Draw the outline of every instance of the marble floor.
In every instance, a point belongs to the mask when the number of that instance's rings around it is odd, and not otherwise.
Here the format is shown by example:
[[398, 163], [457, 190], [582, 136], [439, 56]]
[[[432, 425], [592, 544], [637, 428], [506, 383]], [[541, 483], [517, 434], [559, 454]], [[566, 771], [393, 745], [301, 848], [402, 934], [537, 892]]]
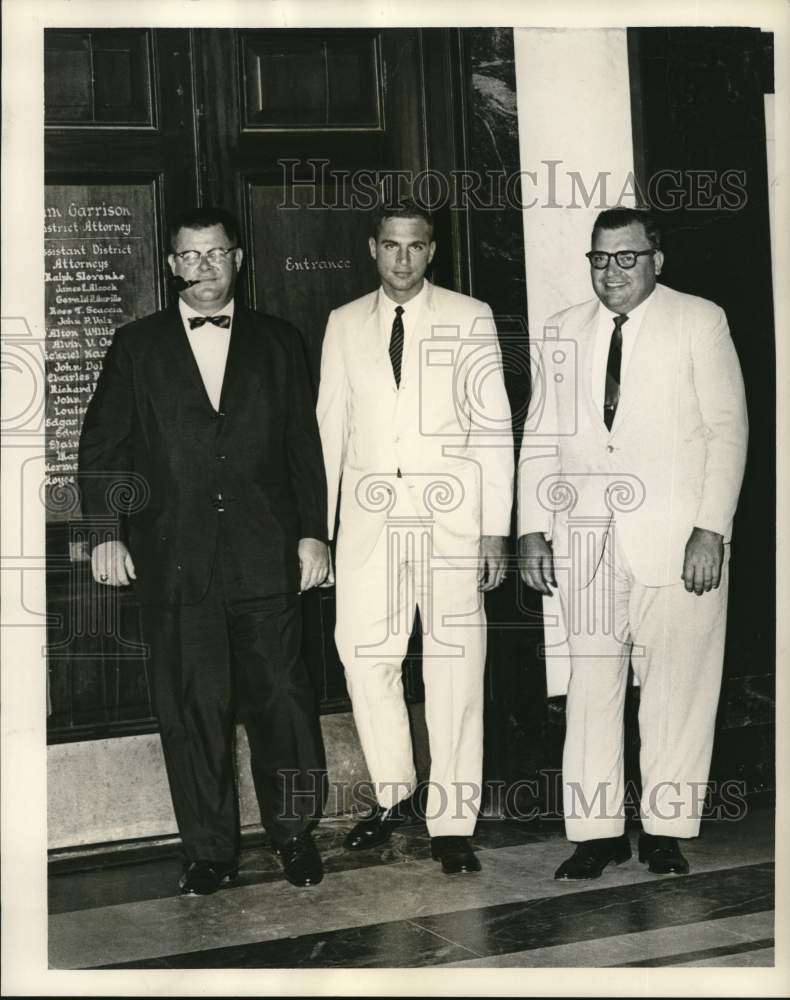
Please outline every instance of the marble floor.
[[[553, 871], [569, 852], [559, 824], [535, 822], [522, 826], [482, 819], [474, 843], [483, 867], [481, 874], [447, 877], [431, 859], [426, 828], [416, 822], [398, 829], [388, 846], [359, 854], [344, 852], [342, 841], [350, 820], [324, 821], [316, 836], [326, 864], [326, 879], [317, 887], [296, 890], [283, 879], [278, 862], [260, 835], [246, 839], [238, 881], [211, 897], [182, 897], [175, 887], [182, 866], [173, 844], [93, 858], [62, 856], [51, 861], [49, 881], [49, 965], [51, 969], [302, 969], [586, 967], [771, 967], [774, 963], [773, 811], [761, 808], [734, 822], [707, 822], [700, 837], [683, 848], [693, 868], [689, 876], [654, 877], [636, 860], [606, 870], [600, 879], [587, 883], [554, 882]], [[631, 829], [631, 841], [636, 848], [637, 829]]]

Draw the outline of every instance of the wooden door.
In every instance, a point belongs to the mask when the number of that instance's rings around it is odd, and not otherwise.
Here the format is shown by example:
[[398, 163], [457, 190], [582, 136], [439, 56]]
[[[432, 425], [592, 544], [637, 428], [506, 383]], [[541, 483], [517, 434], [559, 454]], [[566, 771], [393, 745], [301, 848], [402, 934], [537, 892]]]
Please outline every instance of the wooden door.
[[45, 30], [45, 250], [47, 403], [46, 408], [46, 472], [49, 740], [86, 739], [156, 729], [139, 623], [139, 610], [132, 592], [95, 587], [85, 558], [87, 541], [74, 479], [81, 422], [115, 328], [164, 306], [168, 298], [166, 257], [168, 220], [197, 200], [198, 187], [190, 36], [187, 30], [89, 29]]
[[[49, 31], [46, 40], [46, 140], [48, 256], [48, 357], [51, 375], [48, 415], [51, 420], [48, 499], [51, 633], [50, 657], [51, 739], [80, 739], [155, 728], [134, 595], [98, 593], [79, 554], [85, 540], [73, 486], [80, 423], [114, 328], [165, 305], [172, 296], [166, 264], [168, 224], [177, 212], [198, 203], [228, 206], [241, 219], [247, 256], [240, 293], [254, 308], [287, 318], [300, 329], [316, 388], [324, 326], [330, 309], [377, 287], [377, 279], [367, 246], [371, 209], [380, 191], [407, 194], [421, 172], [455, 163], [458, 116], [452, 113], [454, 66], [448, 32], [412, 29], [304, 30], [219, 30], [88, 29]], [[305, 649], [324, 712], [349, 708], [343, 673], [334, 646], [334, 593], [325, 589], [305, 599]], [[462, 213], [440, 212], [435, 276], [440, 283], [469, 291]], [[421, 698], [419, 674], [412, 666], [405, 679], [409, 698]]]

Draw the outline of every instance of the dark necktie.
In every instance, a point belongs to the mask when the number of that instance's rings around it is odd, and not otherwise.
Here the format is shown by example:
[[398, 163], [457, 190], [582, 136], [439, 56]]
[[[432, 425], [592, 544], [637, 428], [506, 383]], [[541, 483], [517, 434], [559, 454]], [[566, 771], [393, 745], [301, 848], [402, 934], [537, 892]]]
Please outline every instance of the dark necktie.
[[197, 316], [189, 317], [189, 324], [191, 330], [198, 328], [207, 323], [210, 323], [227, 330], [230, 327], [231, 319], [230, 315], [221, 314], [210, 316]]
[[395, 318], [393, 322], [389, 350], [396, 386], [400, 387], [401, 375], [401, 368], [404, 340], [404, 328], [402, 318], [404, 311], [403, 306], [397, 306], [395, 310]]
[[620, 395], [621, 364], [622, 352], [622, 325], [630, 318], [626, 315], [619, 315], [614, 318], [614, 328], [612, 332], [607, 362], [603, 418], [607, 428], [611, 430], [618, 404]]

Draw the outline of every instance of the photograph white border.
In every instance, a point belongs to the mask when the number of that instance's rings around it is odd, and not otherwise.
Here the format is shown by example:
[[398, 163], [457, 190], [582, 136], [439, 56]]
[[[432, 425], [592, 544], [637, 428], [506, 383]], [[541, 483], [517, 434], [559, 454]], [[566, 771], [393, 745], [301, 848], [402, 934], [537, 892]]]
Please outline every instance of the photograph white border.
[[[2, 995], [212, 995], [281, 995], [750, 996], [784, 996], [790, 993], [788, 966], [788, 847], [781, 838], [777, 846], [777, 966], [773, 969], [539, 969], [237, 970], [89, 972], [47, 970], [46, 949], [46, 700], [44, 660], [44, 525], [22, 520], [26, 501], [11, 461], [2, 462], [3, 629], [2, 634]], [[788, 442], [788, 316], [787, 287], [790, 205], [787, 198], [789, 28], [790, 6], [781, 0], [733, 3], [726, 0], [586, 3], [555, 0], [546, 3], [503, 0], [494, 5], [462, 0], [333, 3], [320, 0], [290, 2], [187, 0], [4, 0], [2, 11], [2, 319], [4, 340], [8, 324], [26, 321], [33, 340], [44, 339], [43, 230], [43, 28], [56, 26], [159, 27], [465, 26], [556, 27], [718, 26], [747, 24], [775, 34], [776, 177], [775, 314], [777, 335], [778, 441]], [[779, 464], [777, 729], [777, 830], [788, 829], [788, 726], [787, 625], [781, 609], [787, 609], [787, 461]], [[31, 439], [31, 452], [43, 450], [43, 440]], [[4, 412], [14, 413], [14, 399], [4, 399]], [[26, 566], [23, 595], [18, 583]]]

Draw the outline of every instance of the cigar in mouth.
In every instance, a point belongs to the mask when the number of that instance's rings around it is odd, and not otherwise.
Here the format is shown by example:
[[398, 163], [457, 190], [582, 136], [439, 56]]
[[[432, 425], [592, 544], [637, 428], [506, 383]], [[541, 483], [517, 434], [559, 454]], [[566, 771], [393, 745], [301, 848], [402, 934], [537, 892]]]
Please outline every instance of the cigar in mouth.
[[202, 279], [198, 279], [186, 280], [177, 274], [174, 278], [174, 285], [177, 291], [185, 290], [194, 285], [201, 283]]

